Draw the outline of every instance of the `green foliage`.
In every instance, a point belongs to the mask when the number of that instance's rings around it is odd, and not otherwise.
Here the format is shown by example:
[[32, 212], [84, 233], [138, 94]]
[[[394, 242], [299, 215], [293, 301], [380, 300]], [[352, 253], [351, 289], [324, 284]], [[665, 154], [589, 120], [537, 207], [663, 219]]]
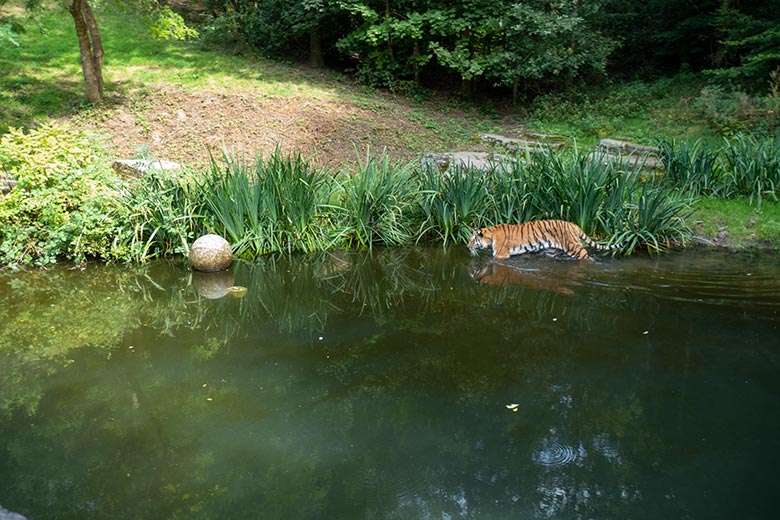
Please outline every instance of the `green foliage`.
[[642, 247], [655, 252], [686, 241], [691, 232], [687, 224], [692, 196], [747, 196], [760, 209], [763, 199], [777, 200], [777, 187], [780, 182], [780, 149], [777, 138], [762, 139], [741, 135], [726, 141], [719, 157], [700, 141], [660, 143], [666, 176], [627, 171], [623, 165], [598, 155], [548, 149], [534, 150], [512, 161], [496, 163], [486, 171], [453, 165], [445, 172], [431, 168], [414, 169], [411, 164], [392, 163], [387, 155], [358, 157], [358, 171], [335, 174], [315, 167], [299, 154], [284, 155], [279, 148], [268, 159], [260, 156], [252, 163], [226, 153], [220, 165], [214, 159], [206, 172], [165, 173], [153, 170], [130, 182], [122, 182], [110, 173], [94, 140], [65, 126], [47, 125], [32, 132], [13, 130], [0, 139], [0, 167], [19, 184], [0, 200], [0, 252], [4, 265], [44, 265], [65, 258], [81, 261], [87, 257], [134, 262], [187, 253], [188, 244], [205, 232], [216, 232], [228, 238], [238, 256], [319, 251], [338, 246], [368, 248], [378, 245], [397, 245], [432, 236], [446, 243], [466, 241], [473, 226], [554, 218], [576, 222], [587, 234], [624, 245], [625, 254]]
[[497, 164], [489, 173], [490, 185], [490, 195], [491, 205], [486, 215], [480, 220], [492, 223], [513, 222], [522, 222], [534, 219], [535, 209], [529, 198], [535, 193], [533, 186], [537, 177], [527, 170], [529, 163], [521, 158], [516, 158], [513, 162]]
[[[597, 30], [593, 17], [603, 1], [589, 2], [587, 6], [575, 0], [558, 1], [553, 5], [537, 0], [520, 4], [506, 0], [403, 2], [391, 3], [373, 0], [351, 0], [339, 2], [308, 1], [302, 2], [266, 0], [249, 4], [226, 1], [213, 2], [218, 14], [217, 24], [229, 28], [225, 38], [234, 42], [238, 33], [248, 43], [269, 53], [299, 56], [308, 51], [307, 46], [319, 38], [320, 47], [331, 53], [331, 60], [346, 59], [354, 63], [357, 76], [372, 85], [401, 89], [410, 81], [417, 83], [424, 74], [438, 74], [441, 69], [462, 80], [487, 80], [494, 84], [513, 87], [535, 85], [541, 80], [561, 84], [589, 72], [604, 73], [607, 57], [616, 44]], [[213, 30], [209, 29], [210, 38], [220, 36]], [[341, 56], [334, 56], [331, 49], [338, 51]]]
[[695, 104], [705, 122], [725, 136], [731, 136], [741, 132], [747, 132], [759, 134], [770, 134], [780, 128], [780, 120], [777, 113], [780, 108], [780, 96], [753, 96], [739, 89], [729, 89], [719, 86], [712, 85], [703, 88]]
[[351, 30], [342, 34], [336, 45], [341, 53], [354, 58], [357, 63], [356, 72], [359, 78], [366, 83], [375, 86], [388, 87], [393, 90], [404, 90], [407, 81], [418, 79], [420, 70], [433, 59], [433, 55], [426, 47], [427, 28], [431, 22], [430, 13], [421, 12], [414, 3], [405, 2], [391, 10], [388, 3], [352, 1], [342, 3], [343, 8], [353, 22]]
[[669, 180], [676, 188], [693, 196], [703, 195], [716, 195], [721, 188], [720, 181], [720, 170], [717, 155], [707, 148], [702, 140], [697, 140], [692, 143], [685, 141], [664, 141], [659, 142], [659, 155]]
[[669, 189], [663, 184], [644, 183], [638, 191], [634, 192], [627, 219], [628, 225], [626, 229], [613, 235], [610, 242], [622, 244], [623, 251], [633, 251], [638, 248], [645, 248], [651, 252], [661, 252], [673, 245], [685, 246], [692, 232], [687, 223], [687, 219], [692, 212], [691, 208], [692, 200], [689, 196]]
[[358, 171], [354, 173], [349, 172], [342, 177], [339, 209], [341, 214], [337, 221], [339, 241], [348, 247], [371, 248], [376, 242], [392, 246], [407, 243], [414, 238], [414, 233], [412, 229], [413, 213], [419, 202], [420, 191], [417, 180], [412, 176], [410, 164], [391, 163], [387, 153], [383, 152], [378, 158], [371, 155], [367, 150], [365, 159], [358, 157]]
[[4, 264], [50, 264], [63, 257], [79, 260], [87, 256], [100, 255], [106, 250], [115, 220], [120, 218], [122, 207], [117, 201], [119, 183], [105, 163], [100, 160], [101, 153], [94, 143], [84, 133], [73, 130], [66, 126], [49, 124], [28, 133], [14, 128], [0, 139], [0, 169], [18, 181], [18, 185], [0, 200], [0, 261]]
[[725, 140], [723, 155], [724, 168], [723, 177], [724, 193], [728, 196], [745, 196], [760, 209], [763, 199], [778, 200], [778, 193], [780, 189], [780, 135], [773, 138], [761, 139], [743, 134], [739, 134], [733, 138]]
[[423, 193], [422, 212], [425, 219], [424, 233], [431, 233], [443, 240], [445, 244], [449, 241], [464, 242], [468, 239], [475, 224], [483, 220], [489, 209], [490, 200], [488, 179], [480, 169], [473, 169], [458, 165], [451, 165], [449, 171], [443, 175], [436, 167], [424, 168], [419, 172], [421, 189]]
[[644, 247], [650, 250], [661, 250], [673, 243], [685, 243], [690, 232], [684, 219], [690, 204], [690, 198], [664, 182], [643, 181], [638, 173], [626, 172], [618, 162], [609, 161], [603, 156], [556, 152], [551, 149], [537, 151], [515, 161], [498, 165], [487, 177], [489, 198], [484, 210], [478, 216], [479, 225], [521, 222], [538, 219], [556, 218], [575, 222], [589, 235], [602, 238], [611, 243], [621, 243], [623, 253], [629, 254], [636, 249]]
[[149, 30], [153, 37], [162, 40], [185, 40], [198, 38], [199, 34], [198, 31], [187, 25], [181, 15], [172, 11], [167, 5], [160, 5], [155, 3], [149, 15]]
[[197, 197], [197, 186], [191, 175], [185, 172], [181, 174], [173, 174], [152, 168], [140, 178], [125, 187], [121, 193], [123, 208], [123, 220], [117, 224], [117, 229], [107, 254], [110, 258], [128, 262], [143, 262], [156, 258], [178, 254], [186, 254], [190, 243], [199, 236], [202, 226], [201, 220], [205, 205]]
[[328, 243], [329, 219], [325, 212], [335, 188], [333, 177], [326, 172], [317, 169], [299, 154], [284, 156], [279, 148], [267, 160], [260, 156], [251, 166], [243, 159], [225, 154], [222, 167], [214, 159], [199, 188], [199, 197], [204, 200], [210, 212], [205, 222], [208, 227], [225, 234], [238, 255], [274, 252], [313, 251], [324, 249]]
[[4, 47], [9, 45], [18, 47], [19, 45], [18, 35], [13, 24], [9, 23], [2, 23], [2, 20], [0, 18], [0, 49]]
[[715, 14], [715, 27], [724, 36], [721, 62], [727, 63], [726, 67], [711, 69], [710, 73], [717, 78], [724, 80], [739, 81], [753, 88], [762, 88], [770, 73], [780, 67], [780, 31], [777, 12], [763, 16], [756, 16], [731, 7], [727, 3]]

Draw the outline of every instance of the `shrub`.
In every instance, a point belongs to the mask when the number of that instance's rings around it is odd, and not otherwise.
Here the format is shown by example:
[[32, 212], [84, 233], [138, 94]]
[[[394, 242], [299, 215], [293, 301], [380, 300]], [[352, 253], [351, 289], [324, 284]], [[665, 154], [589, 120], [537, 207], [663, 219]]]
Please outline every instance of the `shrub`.
[[659, 142], [660, 157], [665, 169], [668, 180], [677, 188], [691, 195], [717, 195], [721, 188], [721, 182], [719, 165], [716, 154], [706, 148], [701, 140], [696, 140], [692, 144], [687, 141], [664, 141]]
[[0, 169], [18, 181], [18, 185], [0, 200], [0, 262], [5, 265], [26, 264], [45, 265], [64, 257], [81, 260], [87, 256], [106, 257], [116, 224], [123, 219], [123, 210], [117, 196], [121, 182], [111, 171], [98, 144], [87, 135], [63, 125], [48, 124], [27, 133], [20, 129], [12, 129], [0, 139]]
[[723, 135], [730, 136], [741, 132], [762, 133], [770, 133], [778, 129], [777, 113], [779, 98], [771, 96], [753, 96], [738, 90], [730, 90], [715, 86], [708, 86], [702, 89], [695, 105], [699, 110], [702, 118], [712, 127], [720, 131]]

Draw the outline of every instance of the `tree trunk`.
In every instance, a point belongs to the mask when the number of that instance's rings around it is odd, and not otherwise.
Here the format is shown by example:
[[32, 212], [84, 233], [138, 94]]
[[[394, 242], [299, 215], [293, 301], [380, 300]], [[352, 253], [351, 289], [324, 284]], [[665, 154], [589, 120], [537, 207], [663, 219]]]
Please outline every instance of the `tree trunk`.
[[67, 7], [73, 18], [79, 43], [81, 63], [85, 84], [86, 97], [91, 104], [101, 103], [103, 92], [103, 81], [102, 72], [103, 52], [102, 43], [96, 21], [87, 0], [73, 0]]
[[314, 68], [322, 68], [324, 65], [324, 61], [322, 49], [321, 33], [318, 25], [315, 25], [310, 32], [309, 65]]

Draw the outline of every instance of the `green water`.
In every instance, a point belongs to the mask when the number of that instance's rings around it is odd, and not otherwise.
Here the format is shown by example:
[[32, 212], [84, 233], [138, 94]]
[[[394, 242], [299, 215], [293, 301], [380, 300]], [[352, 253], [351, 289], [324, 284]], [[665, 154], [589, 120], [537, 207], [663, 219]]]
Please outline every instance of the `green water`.
[[[433, 248], [276, 259], [238, 265], [225, 277], [192, 277], [182, 264], [158, 264], [134, 269], [107, 266], [0, 275], [0, 506], [35, 519], [509, 519], [774, 518], [780, 475], [780, 257], [775, 253], [682, 252], [654, 258], [605, 259], [592, 263], [537, 257], [518, 258], [501, 264], [475, 262], [462, 251]], [[217, 297], [233, 284], [248, 287], [245, 298]]]

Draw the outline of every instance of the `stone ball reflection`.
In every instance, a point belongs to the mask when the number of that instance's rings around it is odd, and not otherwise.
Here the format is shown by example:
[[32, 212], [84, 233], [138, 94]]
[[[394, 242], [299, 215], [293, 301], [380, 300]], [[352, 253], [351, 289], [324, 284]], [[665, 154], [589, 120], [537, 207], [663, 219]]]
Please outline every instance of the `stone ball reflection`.
[[192, 273], [192, 284], [198, 294], [202, 297], [209, 299], [218, 299], [226, 296], [234, 285], [234, 276], [232, 271], [204, 272], [196, 271]]

